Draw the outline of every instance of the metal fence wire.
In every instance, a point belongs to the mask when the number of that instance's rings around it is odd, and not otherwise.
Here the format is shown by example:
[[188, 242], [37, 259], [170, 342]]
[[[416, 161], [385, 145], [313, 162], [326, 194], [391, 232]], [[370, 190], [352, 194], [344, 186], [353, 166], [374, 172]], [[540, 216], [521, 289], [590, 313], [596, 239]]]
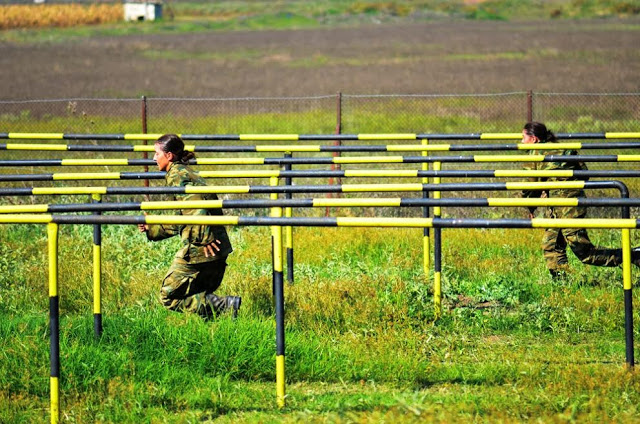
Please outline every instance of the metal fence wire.
[[168, 133], [212, 134], [285, 133], [308, 134], [357, 133], [458, 133], [481, 132], [517, 132], [527, 120], [543, 121], [555, 132], [639, 131], [640, 125], [640, 93], [539, 93], [525, 91], [520, 92], [489, 94], [411, 95], [354, 95], [339, 93], [331, 95], [305, 97], [203, 98], [65, 99], [14, 101], [0, 101], [0, 131], [7, 132], [124, 133]]

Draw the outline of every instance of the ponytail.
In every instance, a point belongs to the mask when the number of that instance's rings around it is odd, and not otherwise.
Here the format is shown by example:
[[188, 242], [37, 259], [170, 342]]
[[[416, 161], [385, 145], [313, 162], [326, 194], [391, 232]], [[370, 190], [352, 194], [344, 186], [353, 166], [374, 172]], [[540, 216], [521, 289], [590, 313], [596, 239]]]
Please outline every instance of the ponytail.
[[548, 130], [545, 124], [538, 122], [533, 121], [525, 124], [523, 129], [528, 135], [537, 137], [541, 142], [556, 142], [557, 140], [556, 136], [552, 131]]
[[154, 144], [160, 145], [163, 152], [170, 153], [174, 154], [175, 158], [174, 162], [182, 163], [183, 164], [187, 164], [189, 160], [195, 159], [195, 153], [190, 151], [185, 151], [184, 148], [185, 146], [183, 141], [178, 135], [174, 134], [165, 134], [156, 140]]

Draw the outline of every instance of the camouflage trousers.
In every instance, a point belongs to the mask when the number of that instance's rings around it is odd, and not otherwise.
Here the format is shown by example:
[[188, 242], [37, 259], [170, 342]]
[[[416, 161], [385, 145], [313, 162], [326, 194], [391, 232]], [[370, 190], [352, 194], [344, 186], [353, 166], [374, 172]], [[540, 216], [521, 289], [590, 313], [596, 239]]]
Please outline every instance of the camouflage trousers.
[[557, 272], [561, 272], [566, 271], [568, 262], [566, 250], [568, 246], [580, 261], [585, 264], [598, 266], [613, 267], [620, 265], [622, 262], [622, 253], [621, 249], [610, 249], [597, 247], [593, 245], [588, 236], [586, 229], [566, 229], [553, 228], [546, 229], [543, 236], [542, 247], [547, 267], [551, 271], [552, 275]]
[[225, 257], [214, 261], [195, 264], [189, 264], [177, 259], [173, 262], [164, 280], [160, 291], [161, 303], [168, 309], [181, 312], [192, 312], [205, 317], [212, 317], [216, 312], [211, 308], [224, 307], [224, 298], [218, 298], [220, 305], [213, 305], [206, 301], [206, 295], [212, 293], [219, 288], [224, 276], [227, 264]]

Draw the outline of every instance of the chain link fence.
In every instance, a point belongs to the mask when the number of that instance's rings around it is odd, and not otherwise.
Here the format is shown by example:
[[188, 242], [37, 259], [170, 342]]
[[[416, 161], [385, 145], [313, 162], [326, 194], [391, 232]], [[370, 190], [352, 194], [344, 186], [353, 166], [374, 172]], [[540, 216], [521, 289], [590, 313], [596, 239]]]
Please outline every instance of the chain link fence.
[[173, 132], [198, 134], [299, 133], [311, 132], [325, 134], [334, 132], [336, 127], [336, 96], [317, 96], [315, 97], [229, 98], [207, 99], [188, 99], [156, 98], [142, 99], [143, 107], [146, 102], [147, 131], [153, 133], [162, 133]]
[[635, 132], [640, 129], [640, 95], [635, 93], [594, 94], [586, 93], [559, 94], [548, 93], [534, 93], [532, 100], [533, 115], [536, 120], [549, 123], [556, 132], [581, 132], [630, 131]]
[[[359, 95], [339, 94], [310, 97], [262, 98], [199, 98], [66, 99], [19, 101], [0, 101], [0, 132], [115, 134], [128, 133], [245, 134], [472, 133], [501, 132], [519, 132], [526, 121], [532, 119], [544, 122], [556, 132], [640, 132], [640, 93], [594, 94], [554, 93], [537, 93], [525, 91], [498, 94], [436, 95]], [[471, 212], [465, 208], [447, 208], [448, 214], [462, 217], [471, 216], [514, 217], [518, 211], [510, 210]], [[417, 213], [415, 208], [365, 208], [362, 215], [411, 216]], [[360, 168], [417, 169], [417, 164], [336, 165], [342, 169]], [[495, 164], [460, 163], [455, 165], [448, 164], [442, 169], [495, 168]], [[592, 217], [615, 216], [619, 212], [614, 208], [593, 208]], [[4, 157], [8, 159], [20, 159], [25, 155], [19, 151], [10, 151]], [[59, 158], [59, 152], [40, 152], [39, 158]], [[103, 167], [100, 171], [132, 171], [132, 168]], [[521, 168], [520, 163], [504, 163], [499, 168]], [[625, 181], [634, 194], [638, 191], [636, 181]], [[483, 196], [504, 197], [504, 192], [485, 192]], [[611, 164], [590, 163], [590, 169], [605, 168]], [[370, 179], [350, 179], [349, 183], [372, 183]], [[298, 179], [297, 184], [318, 184], [314, 180]], [[33, 168], [28, 172], [52, 172], [47, 168]], [[246, 184], [264, 184], [263, 180], [250, 179]], [[453, 197], [467, 197], [469, 193], [449, 193]], [[118, 157], [122, 154], [99, 154], [99, 157]], [[384, 182], [407, 182], [403, 179], [389, 179]], [[94, 139], [93, 143], [120, 143]], [[599, 191], [588, 194], [595, 197], [605, 195]], [[390, 194], [373, 193], [366, 196], [378, 197]], [[617, 167], [634, 167], [635, 163], [626, 163]], [[438, 155], [459, 154], [455, 152], [438, 152]], [[411, 197], [410, 193], [396, 193], [400, 196]], [[61, 167], [55, 172], [70, 172]], [[269, 153], [249, 155], [275, 156]], [[91, 168], [84, 172], [94, 172], [99, 169]], [[406, 141], [387, 141], [391, 143], [406, 143]], [[308, 157], [321, 154], [305, 153]], [[78, 157], [85, 157], [84, 153], [77, 153]], [[385, 144], [376, 140], [373, 144]], [[460, 145], [466, 141], [454, 141]], [[357, 153], [342, 153], [347, 156]], [[318, 144], [332, 144], [326, 141]]]
[[17, 101], [0, 101], [0, 132], [124, 133], [161, 133], [170, 132], [200, 134], [276, 133], [320, 134], [345, 133], [441, 133], [518, 132], [525, 121], [532, 119], [544, 122], [556, 132], [638, 131], [640, 127], [640, 93], [577, 94], [573, 93], [537, 93], [526, 91], [510, 93], [445, 95], [357, 95], [341, 94], [309, 97], [247, 98], [149, 98], [127, 99], [64, 99]]

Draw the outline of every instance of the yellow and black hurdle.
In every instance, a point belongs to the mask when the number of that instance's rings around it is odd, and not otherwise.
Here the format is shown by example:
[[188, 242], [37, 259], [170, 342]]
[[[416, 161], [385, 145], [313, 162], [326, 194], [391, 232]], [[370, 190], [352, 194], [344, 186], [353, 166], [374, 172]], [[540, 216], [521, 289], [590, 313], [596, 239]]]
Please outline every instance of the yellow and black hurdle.
[[[367, 158], [359, 158], [355, 159], [351, 158], [335, 158], [330, 161], [311, 162], [317, 158], [299, 158], [304, 160], [299, 162], [299, 159], [291, 160], [287, 161], [287, 157], [280, 161], [279, 158], [266, 158], [266, 162], [259, 163], [260, 158], [249, 158], [243, 160], [237, 164], [261, 164], [270, 165], [274, 164], [283, 165], [290, 165], [295, 163], [308, 164], [316, 164], [330, 163], [334, 164], [347, 163], [366, 163]], [[444, 157], [440, 158], [434, 157], [430, 157], [426, 160], [423, 154], [422, 161], [412, 157], [391, 157], [389, 161], [385, 161], [377, 159], [373, 163], [424, 163], [458, 162], [468, 162], [464, 157]], [[615, 162], [630, 161], [638, 161], [638, 159], [633, 157], [636, 155], [601, 155], [594, 159], [593, 156], [573, 156], [572, 160], [581, 161], [588, 161], [605, 162], [611, 161]], [[554, 161], [552, 156], [548, 156], [541, 160], [532, 160], [532, 156], [527, 156], [525, 160], [514, 160], [514, 156], [509, 156], [501, 157], [476, 155], [471, 162], [501, 162], [512, 161], [517, 162], [522, 161], [533, 162], [537, 161], [541, 162], [550, 161]], [[599, 135], [582, 134], [582, 138], [636, 138], [640, 137], [640, 133], [602, 133], [603, 137]], [[377, 135], [359, 135], [354, 139], [363, 140], [375, 140], [391, 138], [389, 134], [385, 135], [375, 134]], [[412, 135], [404, 135], [402, 133], [400, 139], [420, 139], [424, 140], [437, 138], [436, 135], [429, 135], [429, 137], [420, 137], [420, 135], [413, 135], [415, 138], [411, 138]], [[481, 139], [485, 139], [504, 138], [504, 134], [482, 134], [477, 136]], [[208, 163], [203, 162], [198, 164], [219, 164], [217, 165], [235, 164], [233, 161], [228, 161], [216, 162], [215, 159]], [[269, 138], [263, 135], [254, 135], [254, 137], [245, 136], [244, 140], [251, 140], [258, 139], [268, 140]], [[574, 149], [579, 148], [585, 148], [583, 144], [578, 148], [576, 143], [569, 147], [565, 147], [557, 144], [549, 148], [570, 148]], [[413, 146], [400, 146], [395, 150], [384, 150], [387, 151], [398, 151], [413, 150]], [[274, 254], [274, 295], [276, 286], [275, 279], [277, 273], [276, 268], [276, 258]], [[632, 172], [621, 171], [618, 177], [634, 176]], [[520, 138], [521, 136], [519, 133], [509, 134], [509, 138]], [[441, 174], [438, 176], [440, 170], [436, 169], [433, 174], [434, 178], [440, 178]], [[282, 372], [284, 375], [284, 345], [283, 343], [282, 366]], [[149, 138], [138, 138], [141, 139], [155, 139], [158, 135], [144, 135]], [[582, 202], [585, 206], [589, 205], [591, 200], [603, 200], [601, 199], [585, 199], [586, 203]], [[78, 162], [74, 163], [70, 163], [60, 164], [63, 166], [67, 164], [72, 165], [84, 165], [84, 163]], [[612, 175], [610, 171], [606, 171], [601, 176], [611, 177]], [[131, 163], [131, 165], [146, 164], [150, 164], [154, 162], [147, 161], [147, 163]], [[630, 143], [626, 143], [623, 147], [622, 145], [618, 148], [631, 147], [636, 147], [634, 146], [630, 146]], [[455, 136], [451, 138], [464, 138], [459, 135], [453, 135], [449, 134], [448, 137]], [[58, 179], [59, 174], [50, 174], [53, 176], [52, 180]], [[282, 276], [282, 262], [280, 257], [280, 276]], [[609, 144], [601, 148], [617, 148]], [[567, 162], [571, 160], [567, 160], [567, 156], [562, 156], [562, 161]], [[631, 205], [636, 205], [631, 202], [625, 205], [621, 204], [619, 205], [624, 207]], [[7, 138], [29, 138], [27, 137], [11, 137], [7, 132]], [[296, 140], [304, 140], [306, 137], [297, 136]], [[335, 140], [337, 136], [332, 135], [327, 139]], [[467, 171], [463, 177], [469, 177], [471, 176]], [[282, 215], [278, 216], [275, 215], [271, 218], [282, 218]], [[447, 226], [437, 226], [436, 224], [435, 228], [444, 228]], [[623, 251], [624, 249], [624, 230], [623, 228]], [[135, 139], [137, 138], [125, 137], [122, 139]], [[284, 138], [286, 139], [294, 140], [294, 138], [289, 135], [290, 138]], [[497, 175], [494, 173], [494, 177], [501, 176], [507, 176], [505, 175]], [[431, 149], [422, 149], [423, 153]], [[495, 203], [494, 206], [506, 206]], [[282, 396], [284, 396], [284, 386], [283, 384]], [[433, 227], [426, 226], [422, 227], [426, 229]], [[149, 178], [148, 174], [145, 175], [144, 179]], [[233, 141], [236, 138], [226, 138]], [[626, 299], [626, 286], [625, 284], [625, 301]], [[441, 218], [434, 218], [437, 222]], [[269, 150], [255, 150], [258, 151], [271, 151]], [[421, 177], [427, 178], [424, 173]], [[498, 150], [510, 150], [508, 149], [495, 149]], [[478, 147], [478, 150], [486, 150]], [[121, 162], [116, 165], [121, 165], [124, 163]], [[8, 164], [4, 166], [10, 166], [14, 164]], [[455, 176], [451, 172], [449, 176]], [[381, 150], [369, 150], [372, 151], [383, 151]], [[602, 228], [600, 227], [588, 227], [591, 228]], [[304, 225], [300, 224], [300, 226], [310, 226], [308, 225]], [[580, 227], [585, 227], [585, 225], [580, 225]], [[53, 375], [53, 365], [52, 367], [52, 377]], [[467, 145], [463, 145], [461, 146], [470, 147]], [[319, 150], [322, 151], [331, 151], [329, 150]], [[117, 179], [115, 178], [105, 178], [108, 179]], [[141, 178], [131, 178], [134, 179], [143, 179]], [[245, 224], [235, 224], [238, 225], [247, 225]], [[344, 226], [353, 226], [351, 225], [341, 225]], [[366, 225], [369, 226], [378, 226], [376, 225]], [[419, 170], [416, 176], [419, 176]], [[601, 175], [592, 175], [596, 177]], [[446, 203], [442, 203], [441, 205], [446, 205]], [[612, 206], [612, 204], [608, 204], [607, 206]], [[630, 353], [633, 354], [633, 348]], [[304, 218], [295, 218], [298, 219], [306, 219]], [[64, 134], [62, 138], [66, 138]], [[352, 146], [344, 146], [348, 148]], [[424, 168], [421, 172], [425, 172]], [[103, 176], [107, 174], [103, 172]], [[419, 199], [411, 199], [415, 201]], [[475, 199], [467, 199], [471, 201]], [[553, 227], [548, 225], [545, 227]], [[623, 137], [618, 135], [623, 134]], [[633, 364], [633, 359], [630, 363]], [[241, 137], [237, 139], [242, 139], [242, 135]], [[96, 139], [93, 137], [89, 139]], [[590, 205], [597, 205], [594, 203]], [[56, 225], [58, 223], [51, 223]], [[100, 224], [93, 224], [97, 226]], [[0, 134], [1, 137], [4, 134]], [[344, 139], [350, 139], [348, 137]], [[437, 146], [436, 144], [431, 146]], [[517, 148], [513, 150], [519, 150]], [[348, 149], [343, 151], [349, 151]], [[430, 150], [436, 150], [435, 148]], [[299, 151], [305, 151], [304, 149]], [[587, 158], [593, 158], [591, 159], [585, 159]], [[296, 172], [295, 170], [290, 172]], [[343, 172], [349, 172], [348, 170]], [[162, 176], [158, 177], [162, 179]], [[511, 200], [517, 200], [516, 198]], [[584, 223], [584, 220], [580, 221]], [[274, 238], [276, 237], [274, 232]], [[94, 236], [94, 242], [96, 240]], [[56, 297], [57, 295], [57, 289], [56, 291]], [[626, 314], [626, 308], [625, 310], [625, 316]], [[57, 385], [57, 379], [56, 381], [56, 387]], [[284, 403], [284, 397], [283, 399], [283, 405]], [[456, 151], [454, 150], [449, 150], [450, 151]], [[286, 170], [282, 172], [287, 172]], [[62, 179], [67, 179], [63, 177]], [[284, 338], [282, 338], [283, 342]]]
[[[239, 193], [270, 194], [273, 199], [274, 194], [284, 193], [289, 202], [281, 206], [286, 212], [285, 216], [291, 216], [291, 207], [367, 207], [371, 206], [386, 207], [422, 207], [424, 211], [431, 207], [437, 209], [435, 216], [440, 217], [440, 206], [450, 206], [445, 199], [440, 201], [439, 191], [500, 191], [509, 190], [573, 188], [582, 189], [618, 189], [622, 198], [629, 198], [629, 192], [626, 186], [618, 181], [576, 181], [541, 183], [520, 182], [516, 183], [481, 183], [387, 184], [323, 185], [277, 186], [277, 178], [272, 177], [270, 186], [198, 186], [176, 187], [90, 187], [28, 188], [0, 189], [0, 194], [5, 196], [46, 194], [50, 195], [75, 194], [90, 194], [95, 201], [99, 202], [103, 195], [131, 195], [170, 194]], [[0, 213], [49, 213], [77, 211], [89, 211], [96, 213], [106, 210], [126, 211], [131, 210], [149, 210], [164, 209], [165, 202], [152, 202], [148, 201], [101, 205], [46, 205], [0, 206]], [[325, 199], [291, 199], [291, 193], [361, 193], [364, 192], [423, 192], [421, 202], [414, 199], [381, 199]], [[98, 337], [102, 332], [101, 289], [101, 229], [97, 224], [94, 228], [94, 321], [95, 333]], [[434, 231], [434, 302], [436, 317], [441, 315], [442, 284], [441, 279], [441, 231]], [[237, 208], [259, 207], [264, 204], [264, 200], [225, 200], [212, 203], [203, 202], [206, 207]], [[286, 246], [288, 281], [293, 283], [293, 248], [291, 227], [287, 227]], [[493, 199], [491, 205], [474, 199], [461, 199], [469, 206], [509, 206], [518, 205], [518, 199]], [[426, 231], [423, 235], [423, 272], [429, 276], [430, 260], [429, 235]], [[595, 200], [594, 205], [603, 206], [613, 206], [595, 199], [568, 199], [563, 206], [571, 206], [578, 200], [582, 201], [581, 206]], [[438, 195], [433, 203], [424, 194], [438, 189]], [[622, 218], [629, 218], [629, 206], [622, 206]]]

